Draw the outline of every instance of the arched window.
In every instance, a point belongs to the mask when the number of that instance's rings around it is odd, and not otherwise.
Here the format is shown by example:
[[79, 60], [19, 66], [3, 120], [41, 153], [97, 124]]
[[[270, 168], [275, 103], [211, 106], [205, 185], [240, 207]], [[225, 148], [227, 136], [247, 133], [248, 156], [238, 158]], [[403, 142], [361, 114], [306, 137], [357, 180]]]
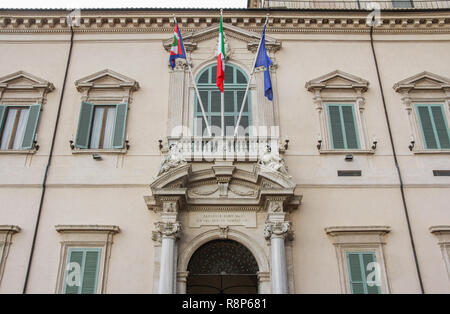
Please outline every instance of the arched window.
[[[233, 136], [235, 128], [238, 118], [248, 80], [245, 72], [235, 65], [227, 64], [225, 71], [224, 94], [224, 117], [225, 135], [229, 136]], [[216, 73], [217, 69], [216, 65], [211, 65], [202, 70], [197, 77], [197, 84], [202, 101], [211, 129], [213, 136], [221, 136], [221, 95], [220, 91], [216, 85]], [[195, 98], [194, 122], [195, 136], [207, 135], [206, 126], [203, 117], [200, 105], [196, 96]], [[247, 98], [240, 122], [240, 127], [238, 135], [249, 135], [248, 126], [251, 125], [251, 116], [249, 104], [251, 104], [249, 92]]]

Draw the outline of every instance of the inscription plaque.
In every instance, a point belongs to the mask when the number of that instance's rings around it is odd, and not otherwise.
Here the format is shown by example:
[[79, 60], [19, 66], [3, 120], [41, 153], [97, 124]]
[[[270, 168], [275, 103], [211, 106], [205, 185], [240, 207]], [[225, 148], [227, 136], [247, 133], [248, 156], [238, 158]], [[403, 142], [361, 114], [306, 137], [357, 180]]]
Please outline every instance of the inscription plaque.
[[256, 227], [256, 212], [189, 212], [189, 227], [212, 226], [228, 226], [232, 225], [237, 226]]

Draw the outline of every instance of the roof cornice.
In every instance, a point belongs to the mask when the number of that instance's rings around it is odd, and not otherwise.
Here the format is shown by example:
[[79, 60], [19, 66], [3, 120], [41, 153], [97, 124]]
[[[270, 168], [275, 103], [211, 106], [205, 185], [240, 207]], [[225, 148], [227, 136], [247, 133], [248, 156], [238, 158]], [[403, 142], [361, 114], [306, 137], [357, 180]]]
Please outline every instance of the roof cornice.
[[[173, 17], [175, 13], [183, 33], [197, 31], [213, 25], [219, 22], [218, 10], [187, 10], [81, 10], [81, 26], [73, 28], [75, 32], [100, 33], [173, 33]], [[366, 24], [367, 11], [351, 11], [346, 12], [334, 11], [270, 11], [267, 33], [368, 33], [370, 28]], [[450, 33], [450, 10], [438, 11], [383, 12], [381, 17], [382, 25], [373, 29], [375, 33]], [[66, 33], [71, 32], [66, 20], [65, 11], [49, 10], [24, 11], [16, 10], [0, 10], [0, 33]], [[239, 9], [224, 12], [224, 23], [260, 33], [267, 11]]]

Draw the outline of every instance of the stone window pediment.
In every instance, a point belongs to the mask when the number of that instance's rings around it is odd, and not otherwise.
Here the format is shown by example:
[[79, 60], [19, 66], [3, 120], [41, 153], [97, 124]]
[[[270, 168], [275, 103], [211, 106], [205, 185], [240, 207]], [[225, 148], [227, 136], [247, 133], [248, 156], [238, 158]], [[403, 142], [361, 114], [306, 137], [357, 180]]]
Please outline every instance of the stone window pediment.
[[393, 88], [396, 92], [401, 94], [401, 100], [407, 113], [410, 127], [410, 132], [409, 149], [414, 153], [450, 153], [450, 147], [449, 143], [450, 137], [450, 132], [448, 126], [450, 119], [450, 79], [430, 72], [425, 71], [395, 83]]
[[[366, 125], [364, 112], [365, 106], [365, 99], [363, 95], [367, 90], [369, 85], [368, 81], [359, 77], [339, 70], [331, 72], [309, 81], [305, 85], [306, 89], [314, 94], [313, 99], [313, 103], [318, 115], [320, 131], [318, 132], [317, 147], [320, 153], [374, 153], [374, 149], [371, 146], [371, 141], [375, 141], [374, 134], [370, 140]], [[353, 126], [351, 128], [347, 127], [349, 125]]]
[[53, 84], [45, 80], [24, 71], [19, 71], [0, 78], [0, 137], [1, 153], [34, 153], [39, 147], [37, 144], [37, 130], [40, 113], [46, 100], [47, 93], [54, 90]]
[[82, 94], [80, 108], [80, 113], [76, 131], [76, 138], [71, 140], [72, 153], [85, 153], [106, 152], [125, 153], [128, 147], [128, 140], [126, 140], [126, 126], [128, 107], [131, 102], [133, 92], [139, 89], [139, 83], [135, 80], [124, 75], [113, 71], [109, 69], [105, 69], [75, 81], [75, 85], [78, 91]]
[[314, 91], [318, 89], [351, 89], [355, 90], [359, 89], [363, 92], [367, 91], [368, 85], [369, 85], [368, 81], [354, 75], [350, 74], [344, 72], [339, 70], [334, 71], [307, 82], [305, 87], [310, 91]]

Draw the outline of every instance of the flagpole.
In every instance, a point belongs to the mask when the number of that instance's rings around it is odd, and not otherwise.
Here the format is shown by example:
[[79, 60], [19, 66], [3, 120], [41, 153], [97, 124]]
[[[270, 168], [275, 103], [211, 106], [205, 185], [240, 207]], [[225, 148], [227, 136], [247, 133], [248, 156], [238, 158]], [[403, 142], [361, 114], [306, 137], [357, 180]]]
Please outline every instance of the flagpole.
[[[206, 116], [204, 108], [196, 83], [190, 64], [187, 53], [186, 54], [186, 61], [190, 74], [192, 80], [194, 85], [194, 88], [196, 92], [197, 98], [199, 102], [204, 120], [205, 121], [209, 136], [212, 137], [212, 135], [208, 120]], [[174, 19], [176, 25], [177, 23], [176, 17], [175, 16]]]
[[[262, 41], [262, 36], [259, 42], [252, 68], [244, 96], [242, 104], [240, 108], [240, 112], [238, 118], [235, 129], [234, 134], [236, 138], [237, 134], [240, 122], [247, 97], [251, 80], [253, 76], [255, 70], [255, 66], [259, 53]], [[268, 16], [267, 14], [264, 26], [264, 28], [267, 24], [268, 22]]]
[[[224, 121], [224, 92], [221, 91], [221, 134], [223, 138], [225, 136]], [[223, 22], [223, 9], [221, 9], [220, 12], [220, 18]], [[224, 41], [224, 37], [222, 37], [223, 42]], [[224, 60], [225, 62], [225, 59]]]

